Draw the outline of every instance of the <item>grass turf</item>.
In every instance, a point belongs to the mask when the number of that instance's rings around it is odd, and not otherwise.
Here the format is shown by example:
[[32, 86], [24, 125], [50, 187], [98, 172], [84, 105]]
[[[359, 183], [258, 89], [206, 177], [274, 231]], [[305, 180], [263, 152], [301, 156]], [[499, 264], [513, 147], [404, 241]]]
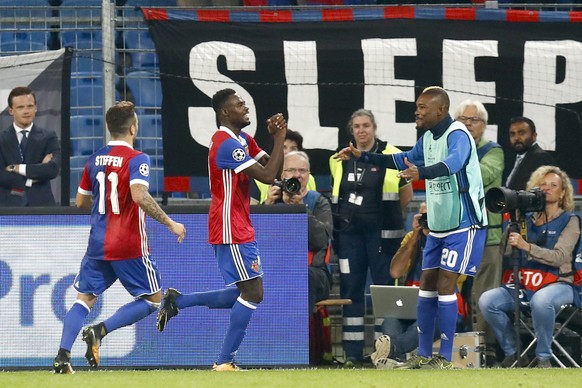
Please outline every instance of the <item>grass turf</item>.
[[319, 387], [349, 388], [360, 387], [444, 387], [453, 386], [505, 388], [514, 387], [564, 387], [579, 386], [581, 371], [574, 369], [498, 369], [458, 370], [385, 370], [363, 369], [295, 369], [252, 370], [235, 373], [219, 373], [206, 370], [162, 370], [130, 371], [120, 370], [78, 371], [73, 375], [55, 375], [47, 371], [16, 371], [0, 372], [0, 387], [81, 387], [85, 388], [102, 387], [122, 388], [127, 387], [151, 387], [162, 388], [185, 387]]

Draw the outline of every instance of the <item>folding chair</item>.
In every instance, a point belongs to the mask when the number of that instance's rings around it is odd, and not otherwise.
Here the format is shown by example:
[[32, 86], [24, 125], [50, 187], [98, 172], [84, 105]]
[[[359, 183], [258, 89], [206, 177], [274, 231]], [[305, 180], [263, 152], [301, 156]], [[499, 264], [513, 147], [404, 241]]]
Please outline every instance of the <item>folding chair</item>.
[[[562, 345], [558, 342], [558, 338], [563, 332], [571, 321], [575, 318], [577, 314], [581, 314], [581, 307], [568, 304], [562, 306], [556, 315], [556, 323], [552, 340], [553, 347], [555, 347], [561, 356], [565, 358], [570, 363], [572, 367], [580, 368], [580, 366]], [[519, 359], [525, 357], [528, 351], [533, 348], [537, 340], [530, 321], [524, 317], [523, 311], [520, 317], [520, 323], [533, 338], [529, 344], [521, 353]], [[565, 368], [567, 367], [558, 357], [554, 351], [552, 351], [552, 358], [560, 367]], [[563, 321], [560, 323], [557, 321]]]

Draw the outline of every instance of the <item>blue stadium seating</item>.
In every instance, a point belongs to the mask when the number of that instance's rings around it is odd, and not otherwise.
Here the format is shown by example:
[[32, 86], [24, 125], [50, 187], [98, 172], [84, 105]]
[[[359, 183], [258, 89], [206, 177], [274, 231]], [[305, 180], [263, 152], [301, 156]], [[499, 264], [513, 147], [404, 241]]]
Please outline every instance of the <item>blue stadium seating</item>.
[[44, 31], [17, 31], [0, 31], [0, 43], [8, 41], [8, 42], [19, 41], [30, 42], [34, 42], [41, 43], [46, 45], [48, 38], [48, 32]]
[[7, 53], [13, 54], [16, 52], [32, 52], [45, 51], [47, 48], [46, 43], [35, 42], [33, 41], [14, 40], [12, 41], [2, 41], [0, 44], [0, 53], [6, 54]]
[[137, 109], [142, 113], [156, 113], [156, 110], [161, 107], [162, 97], [161, 80], [154, 78], [154, 74], [146, 71], [137, 71], [128, 73], [125, 78], [126, 85], [131, 92]]
[[149, 192], [154, 195], [158, 195], [164, 192], [164, 174], [163, 169], [150, 168], [149, 183]]
[[101, 136], [105, 129], [103, 119], [101, 115], [79, 115], [75, 116], [70, 116], [70, 129], [71, 137], [82, 137]]
[[155, 46], [151, 37], [149, 31], [128, 30], [123, 33], [124, 48], [127, 49], [131, 59], [131, 63], [130, 68], [135, 70], [152, 69], [158, 67], [158, 59], [157, 54], [155, 51]]
[[160, 153], [163, 147], [161, 139], [162, 136], [161, 115], [150, 114], [139, 115], [139, 124], [138, 141], [136, 145], [138, 149], [151, 155], [155, 154], [156, 152]]
[[99, 115], [103, 113], [103, 85], [86, 85], [81, 84], [71, 88], [70, 104], [71, 106], [71, 115]]
[[83, 52], [76, 52], [71, 62], [71, 72], [76, 73], [93, 73], [91, 74], [102, 76], [103, 72], [103, 60], [102, 53], [97, 51], [93, 52], [85, 51]]
[[103, 146], [103, 138], [76, 138], [71, 140], [71, 145], [72, 149], [71, 156], [80, 156], [84, 155], [87, 156], [92, 154], [98, 149]]
[[102, 32], [98, 30], [70, 30], [66, 31], [61, 31], [61, 37], [62, 47], [73, 47], [77, 49], [97, 49], [102, 47]]
[[71, 156], [70, 159], [70, 168], [73, 169], [83, 169], [87, 161], [89, 155], [87, 153], [86, 155], [76, 156]]
[[[103, 86], [103, 75], [90, 72], [79, 72], [75, 73], [71, 73], [71, 89], [82, 85], [99, 86]], [[119, 75], [115, 74], [114, 76], [115, 80], [115, 84], [117, 84], [119, 80]]]
[[155, 49], [155, 46], [150, 34], [149, 31], [143, 30], [128, 30], [123, 32], [124, 42], [124, 47], [127, 49]]

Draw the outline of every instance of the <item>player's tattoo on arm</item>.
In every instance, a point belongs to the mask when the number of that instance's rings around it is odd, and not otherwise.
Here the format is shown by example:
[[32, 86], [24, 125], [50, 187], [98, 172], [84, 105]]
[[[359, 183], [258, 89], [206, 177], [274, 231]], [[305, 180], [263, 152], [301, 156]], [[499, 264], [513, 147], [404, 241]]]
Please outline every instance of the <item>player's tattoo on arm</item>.
[[[152, 218], [157, 221], [164, 225], [168, 226], [170, 223], [170, 219], [154, 199], [149, 193], [146, 186], [137, 184], [139, 185], [132, 185], [132, 195], [134, 200], [145, 213]], [[137, 194], [137, 199], [134, 193]]]

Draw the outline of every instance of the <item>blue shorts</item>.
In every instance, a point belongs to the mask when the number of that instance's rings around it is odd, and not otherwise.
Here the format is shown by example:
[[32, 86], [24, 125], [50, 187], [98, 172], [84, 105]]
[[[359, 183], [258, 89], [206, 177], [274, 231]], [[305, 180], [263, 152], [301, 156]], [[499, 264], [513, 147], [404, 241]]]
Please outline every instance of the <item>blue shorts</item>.
[[438, 268], [453, 272], [470, 276], [475, 276], [481, 263], [486, 239], [486, 229], [469, 228], [449, 233], [430, 233], [426, 242], [423, 257], [422, 270]]
[[240, 244], [227, 244], [213, 245], [219, 268], [226, 285], [231, 285], [240, 282], [263, 276], [263, 272], [261, 266], [261, 262], [256, 241], [250, 243]]
[[160, 275], [155, 261], [151, 258], [142, 258], [113, 261], [97, 260], [84, 257], [81, 263], [80, 270], [74, 281], [74, 287], [79, 293], [88, 294], [100, 295], [106, 290], [118, 279], [128, 292], [135, 297], [154, 294], [160, 290]]

